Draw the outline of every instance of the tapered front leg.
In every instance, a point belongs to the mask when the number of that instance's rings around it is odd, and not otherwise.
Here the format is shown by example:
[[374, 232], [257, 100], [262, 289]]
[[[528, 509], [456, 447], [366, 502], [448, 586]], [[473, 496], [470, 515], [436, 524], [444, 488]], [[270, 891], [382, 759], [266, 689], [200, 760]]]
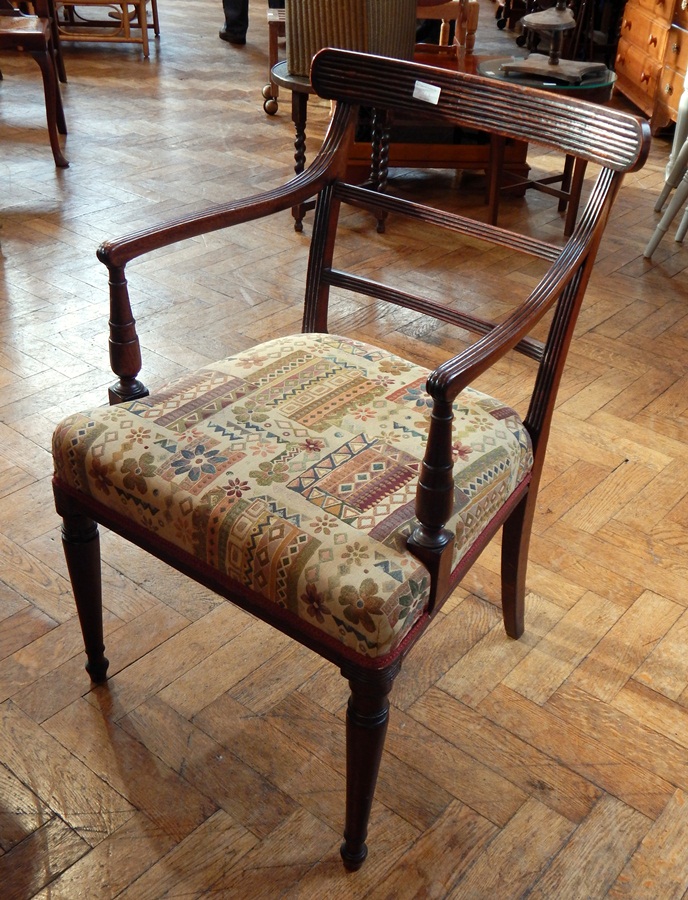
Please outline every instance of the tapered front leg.
[[109, 663], [104, 653], [102, 607], [102, 594], [99, 535], [97, 524], [91, 519], [83, 515], [63, 515], [62, 539], [65, 555], [83, 636], [87, 658], [86, 669], [94, 683], [105, 681]]
[[47, 50], [39, 52], [32, 52], [31, 54], [40, 67], [43, 79], [47, 123], [49, 138], [56, 167], [65, 168], [70, 165], [63, 154], [59, 143], [58, 130], [66, 134], [66, 127], [62, 105], [52, 57]]
[[527, 564], [533, 517], [537, 490], [532, 487], [514, 509], [503, 525], [501, 560], [502, 595], [503, 618], [506, 632], [510, 637], [517, 639], [521, 637], [524, 631], [524, 614]]
[[340, 851], [345, 867], [350, 870], [357, 870], [365, 860], [368, 851], [365, 840], [386, 735], [389, 712], [388, 695], [398, 669], [398, 665], [392, 674], [362, 678], [348, 676], [351, 692], [347, 710], [346, 753], [347, 783], [345, 836]]

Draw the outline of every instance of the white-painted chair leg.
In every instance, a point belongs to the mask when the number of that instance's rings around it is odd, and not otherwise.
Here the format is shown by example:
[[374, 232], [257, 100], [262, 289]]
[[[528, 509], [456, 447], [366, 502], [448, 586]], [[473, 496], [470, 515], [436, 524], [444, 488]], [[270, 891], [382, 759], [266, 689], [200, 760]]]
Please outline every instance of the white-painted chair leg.
[[684, 176], [677, 188], [670, 202], [644, 252], [644, 257], [649, 259], [658, 245], [674, 219], [685, 204], [688, 197], [688, 172], [685, 172]]
[[688, 208], [684, 212], [681, 222], [675, 236], [675, 242], [681, 242], [684, 240], [685, 236], [688, 231]]
[[675, 161], [668, 172], [665, 183], [656, 203], [654, 209], [657, 213], [661, 211], [671, 191], [676, 188], [685, 174], [688, 167], [688, 140], [685, 140], [676, 157]]
[[683, 92], [678, 102], [676, 124], [672, 146], [666, 170], [667, 179], [672, 169], [680, 151], [688, 138], [688, 76], [684, 81]]

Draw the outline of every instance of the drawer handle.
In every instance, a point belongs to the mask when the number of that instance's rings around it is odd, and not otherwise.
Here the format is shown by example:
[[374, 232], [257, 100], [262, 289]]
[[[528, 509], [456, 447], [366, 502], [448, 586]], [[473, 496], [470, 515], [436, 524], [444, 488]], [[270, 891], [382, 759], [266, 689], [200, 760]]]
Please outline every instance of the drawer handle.
[[650, 81], [650, 75], [644, 71], [643, 71], [640, 76], [640, 81], [641, 83]]
[[657, 37], [654, 35], [650, 34], [650, 35], [648, 39], [648, 46], [657, 46]]
[[673, 86], [669, 84], [665, 85], [664, 90], [665, 94], [669, 96], [673, 94]]
[[[623, 25], [625, 29], [630, 30], [631, 30], [632, 26], [632, 22], [628, 19], [624, 19]], [[688, 3], [688, 0], [682, 0], [682, 2], [684, 2]]]
[[671, 48], [673, 54], [678, 55], [678, 54], [680, 50], [680, 44], [676, 43], [674, 43]]

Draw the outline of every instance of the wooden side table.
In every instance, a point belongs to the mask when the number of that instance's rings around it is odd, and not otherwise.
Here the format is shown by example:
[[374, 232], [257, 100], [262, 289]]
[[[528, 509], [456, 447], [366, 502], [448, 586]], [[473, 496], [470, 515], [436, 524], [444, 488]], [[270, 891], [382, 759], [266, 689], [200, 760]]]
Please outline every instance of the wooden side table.
[[[304, 170], [306, 158], [306, 131], [308, 98], [314, 91], [308, 78], [304, 76], [292, 75], [288, 72], [286, 61], [282, 61], [273, 66], [271, 73], [271, 81], [280, 87], [290, 91], [292, 96], [291, 113], [295, 129], [294, 156], [295, 163], [294, 168], [295, 174], [299, 174]], [[298, 233], [303, 230], [302, 220], [307, 210], [314, 208], [314, 203], [304, 203], [291, 209], [294, 220], [294, 228]]]
[[[562, 174], [536, 179], [510, 179], [503, 166], [504, 140], [493, 134], [491, 141], [488, 199], [490, 224], [497, 224], [500, 194], [505, 191], [523, 191], [533, 189], [555, 196], [559, 199], [558, 211], [566, 213], [564, 236], [568, 237], [574, 231], [587, 162], [580, 159], [574, 164], [573, 157], [566, 156]], [[546, 77], [511, 75], [505, 73], [502, 66], [512, 60], [500, 58], [481, 61], [477, 67], [477, 73], [485, 77], [532, 87], [550, 92], [577, 97], [596, 103], [604, 103], [609, 100], [616, 80], [616, 74], [608, 69], [599, 76], [575, 85], [562, 83]], [[502, 184], [504, 173], [510, 183]], [[560, 188], [552, 187], [560, 182]]]

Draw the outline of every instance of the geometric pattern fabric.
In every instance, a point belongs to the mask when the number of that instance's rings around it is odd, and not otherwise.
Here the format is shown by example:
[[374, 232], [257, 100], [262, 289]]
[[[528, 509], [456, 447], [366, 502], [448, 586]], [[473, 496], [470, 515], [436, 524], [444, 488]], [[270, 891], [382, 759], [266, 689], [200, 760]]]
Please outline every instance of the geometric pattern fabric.
[[[146, 398], [70, 416], [56, 427], [53, 450], [57, 480], [183, 550], [362, 655], [380, 658], [395, 648], [427, 606], [429, 587], [428, 571], [404, 547], [413, 526], [416, 485], [425, 445], [432, 401], [423, 390], [428, 370], [367, 344], [332, 335], [306, 334], [276, 339], [182, 377]], [[455, 401], [454, 444], [454, 509], [448, 527], [456, 532], [455, 566], [530, 470], [533, 458], [529, 436], [514, 409], [468, 388]]]

